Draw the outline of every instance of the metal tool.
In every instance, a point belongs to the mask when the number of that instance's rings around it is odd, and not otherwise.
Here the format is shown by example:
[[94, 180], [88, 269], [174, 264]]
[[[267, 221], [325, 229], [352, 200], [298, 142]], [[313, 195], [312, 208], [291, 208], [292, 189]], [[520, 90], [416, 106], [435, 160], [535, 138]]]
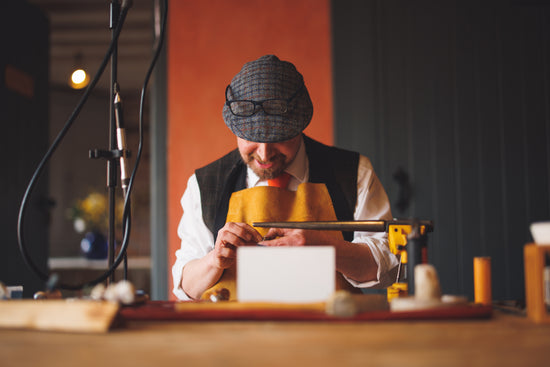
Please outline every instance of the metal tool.
[[369, 220], [347, 221], [298, 221], [276, 222], [255, 222], [251, 224], [255, 227], [272, 228], [287, 228], [300, 229], [323, 230], [349, 231], [384, 232], [389, 231], [390, 227], [398, 225], [408, 225], [412, 226], [414, 224], [425, 227], [428, 232], [433, 230], [433, 222], [426, 220], [415, 220], [396, 219], [392, 220]]
[[414, 265], [427, 262], [427, 233], [432, 232], [434, 228], [433, 221], [412, 219], [395, 219], [393, 220], [369, 220], [347, 221], [315, 221], [261, 222], [255, 222], [251, 224], [255, 227], [272, 228], [283, 228], [313, 230], [323, 230], [344, 231], [387, 232], [390, 251], [398, 257], [400, 261], [396, 281], [387, 291], [388, 302], [394, 298], [414, 293]]

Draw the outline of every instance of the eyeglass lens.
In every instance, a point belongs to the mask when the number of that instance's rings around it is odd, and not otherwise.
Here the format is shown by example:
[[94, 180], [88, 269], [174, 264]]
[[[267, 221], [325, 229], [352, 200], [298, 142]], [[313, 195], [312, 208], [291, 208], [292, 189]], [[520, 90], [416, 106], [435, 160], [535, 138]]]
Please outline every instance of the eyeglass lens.
[[281, 115], [286, 113], [288, 109], [287, 101], [283, 100], [266, 100], [261, 102], [247, 101], [231, 101], [229, 105], [233, 114], [240, 116], [250, 116], [257, 112], [260, 105], [266, 114], [275, 115]]

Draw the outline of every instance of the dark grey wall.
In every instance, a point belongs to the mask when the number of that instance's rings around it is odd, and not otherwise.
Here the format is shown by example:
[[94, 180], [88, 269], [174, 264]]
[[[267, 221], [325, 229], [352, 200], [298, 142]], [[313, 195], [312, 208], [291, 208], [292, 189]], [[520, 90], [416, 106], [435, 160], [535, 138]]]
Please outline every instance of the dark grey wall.
[[[18, 248], [16, 228], [19, 208], [23, 195], [32, 175], [48, 145], [48, 75], [49, 59], [48, 55], [49, 35], [47, 18], [36, 7], [23, 2], [8, 1], [0, 3], [0, 36], [2, 47], [0, 55], [0, 104], [2, 133], [0, 135], [0, 234], [0, 281], [9, 286], [24, 285], [24, 297], [30, 297], [38, 290], [44, 287], [43, 283], [25, 264]], [[43, 273], [47, 273], [49, 207], [48, 190], [48, 177], [46, 169], [28, 202], [25, 230], [26, 248], [32, 260]]]
[[[534, 221], [550, 219], [550, 1], [373, 0], [363, 1], [332, 1], [335, 99], [335, 145], [356, 150], [370, 157], [389, 194], [395, 216], [435, 220], [435, 230], [429, 237], [429, 260], [437, 267], [445, 293], [465, 294], [473, 298], [473, 256], [492, 256], [493, 299], [524, 299], [523, 245], [532, 241], [528, 225]], [[413, 193], [409, 208], [403, 211], [397, 209], [399, 186], [393, 176], [400, 168], [409, 175]]]

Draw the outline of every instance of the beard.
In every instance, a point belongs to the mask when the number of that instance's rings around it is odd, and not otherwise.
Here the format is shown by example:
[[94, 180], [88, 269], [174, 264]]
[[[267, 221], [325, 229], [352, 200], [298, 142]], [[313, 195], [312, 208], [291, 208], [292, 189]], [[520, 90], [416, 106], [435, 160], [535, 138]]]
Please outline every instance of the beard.
[[[287, 158], [284, 154], [277, 154], [272, 157], [267, 161], [263, 161], [255, 154], [253, 153], [246, 156], [241, 155], [243, 162], [248, 165], [259, 178], [263, 180], [272, 179], [280, 175], [288, 165]], [[262, 168], [258, 166], [258, 163], [264, 165], [271, 164], [271, 167], [267, 168]]]

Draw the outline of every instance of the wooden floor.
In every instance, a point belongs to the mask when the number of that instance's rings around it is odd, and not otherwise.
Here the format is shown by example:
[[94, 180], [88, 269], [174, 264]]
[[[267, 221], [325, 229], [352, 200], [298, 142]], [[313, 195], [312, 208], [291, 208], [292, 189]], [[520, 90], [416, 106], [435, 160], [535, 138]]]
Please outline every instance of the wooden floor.
[[405, 367], [448, 366], [550, 366], [550, 325], [537, 325], [522, 316], [506, 314], [496, 311], [492, 318], [484, 320], [426, 321], [321, 322], [227, 321], [223, 322], [165, 321], [134, 321], [103, 334], [82, 334], [40, 331], [0, 330], [0, 366], [116, 366], [120, 364], [136, 366], [165, 366], [169, 365], [192, 366], [397, 366]]

